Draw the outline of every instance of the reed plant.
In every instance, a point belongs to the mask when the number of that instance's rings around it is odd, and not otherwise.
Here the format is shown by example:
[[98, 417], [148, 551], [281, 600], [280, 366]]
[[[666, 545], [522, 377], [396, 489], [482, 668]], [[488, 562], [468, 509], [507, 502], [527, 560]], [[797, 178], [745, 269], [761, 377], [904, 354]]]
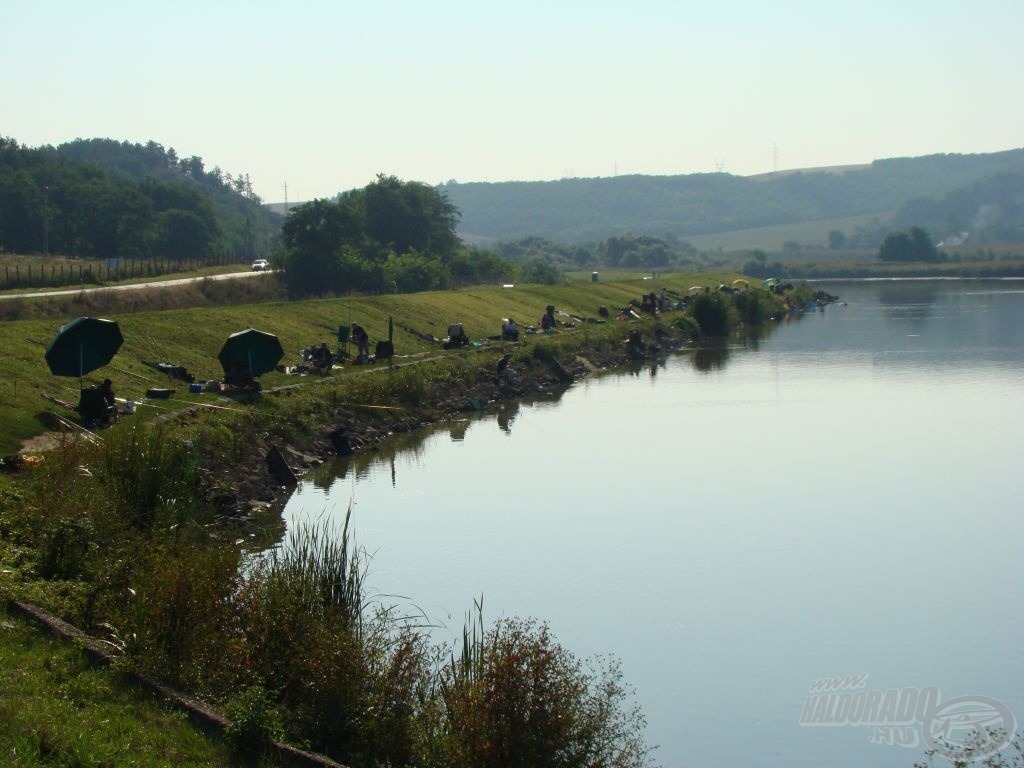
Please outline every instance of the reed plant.
[[109, 503], [124, 515], [125, 519], [136, 528], [146, 531], [159, 521], [165, 525], [179, 525], [187, 520], [196, 520], [203, 513], [204, 503], [197, 477], [197, 456], [192, 445], [173, 438], [162, 424], [151, 426], [134, 424], [126, 428], [110, 433], [102, 443], [98, 471]]

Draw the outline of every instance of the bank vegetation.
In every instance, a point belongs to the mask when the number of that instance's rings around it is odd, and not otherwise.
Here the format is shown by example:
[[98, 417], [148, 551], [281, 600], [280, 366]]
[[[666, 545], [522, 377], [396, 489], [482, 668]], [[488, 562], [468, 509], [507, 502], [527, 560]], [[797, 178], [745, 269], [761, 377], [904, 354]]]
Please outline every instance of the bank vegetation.
[[[482, 604], [469, 606], [462, 642], [453, 647], [436, 645], [420, 617], [409, 617], [367, 588], [367, 557], [352, 545], [350, 529], [292, 529], [272, 555], [258, 555], [267, 542], [253, 543], [251, 494], [275, 483], [266, 479], [265, 448], [282, 447], [306, 455], [328, 450], [339, 431], [354, 450], [494, 400], [567, 386], [566, 375], [627, 362], [626, 332], [640, 330], [647, 355], [769, 323], [787, 310], [781, 296], [754, 288], [717, 291], [719, 277], [705, 278], [708, 286], [682, 308], [635, 320], [599, 322], [598, 305], [624, 308], [648, 286], [646, 281], [371, 298], [359, 304], [359, 315], [379, 338], [391, 317], [412, 353], [387, 365], [349, 366], [326, 378], [291, 377], [281, 372], [256, 402], [191, 400], [126, 418], [94, 440], [63, 438], [42, 459], [0, 479], [0, 597], [35, 602], [100, 638], [121, 654], [121, 663], [191, 692], [226, 711], [234, 723], [227, 740], [239, 757], [257, 758], [266, 738], [282, 738], [354, 766], [389, 765], [456, 766], [633, 766], [650, 764], [653, 754], [643, 738], [644, 719], [615, 661], [577, 659], [544, 621], [515, 617], [488, 624]], [[514, 313], [527, 322], [529, 307], [562, 306], [557, 332], [524, 336], [522, 343], [502, 343], [481, 335], [479, 345], [446, 353], [411, 324], [431, 330], [453, 315], [473, 323]], [[347, 308], [343, 300], [259, 306], [267, 328], [281, 327], [295, 341]], [[167, 349], [182, 320], [181, 312], [134, 315], [147, 344]], [[237, 320], [239, 309], [224, 307], [191, 335], [198, 363]], [[494, 381], [494, 362], [505, 353], [522, 376], [518, 389], [504, 392]], [[806, 287], [789, 296], [790, 306], [811, 298]], [[695, 278], [675, 276], [679, 287]]]

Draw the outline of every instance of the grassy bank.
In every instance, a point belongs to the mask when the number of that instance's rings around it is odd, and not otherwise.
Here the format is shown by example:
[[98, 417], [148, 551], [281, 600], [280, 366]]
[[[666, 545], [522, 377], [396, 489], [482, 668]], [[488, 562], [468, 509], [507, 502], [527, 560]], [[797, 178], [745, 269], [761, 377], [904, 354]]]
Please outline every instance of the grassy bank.
[[[646, 292], [664, 287], [684, 293], [692, 284], [717, 285], [734, 277], [726, 274], [676, 274], [652, 280], [632, 280], [552, 286], [481, 287], [459, 291], [253, 304], [105, 314], [120, 323], [126, 343], [110, 365], [86, 377], [86, 385], [110, 377], [119, 396], [141, 400], [148, 388], [168, 386], [168, 379], [143, 362], [166, 362], [184, 366], [200, 378], [213, 379], [223, 376], [216, 357], [227, 335], [250, 326], [278, 335], [285, 350], [284, 364], [296, 364], [300, 349], [322, 341], [332, 342], [339, 326], [356, 322], [366, 328], [372, 341], [386, 338], [389, 317], [394, 319], [396, 353], [400, 358], [439, 351], [439, 347], [404, 329], [443, 338], [450, 322], [462, 322], [473, 340], [499, 333], [501, 317], [512, 316], [522, 325], [536, 324], [548, 303], [565, 313], [558, 316], [596, 317], [599, 305], [614, 311]], [[79, 315], [73, 313], [61, 318], [10, 320], [0, 323], [0, 339], [6, 352], [5, 374], [0, 384], [0, 453], [15, 452], [23, 440], [53, 427], [52, 413], [65, 414], [42, 397], [46, 395], [77, 403], [78, 379], [56, 378], [49, 374], [43, 355], [45, 346], [61, 325]], [[142, 411], [143, 417], [201, 402], [211, 402], [211, 396], [190, 396], [182, 382], [175, 382], [177, 402], [151, 402]], [[296, 378], [273, 372], [262, 379], [265, 389], [296, 383]], [[249, 287], [220, 285], [216, 290], [243, 292]], [[347, 367], [334, 375], [345, 376], [362, 369]], [[137, 297], [142, 307], [151, 298]], [[91, 309], [78, 305], [72, 311]], [[579, 331], [592, 329], [578, 324]]]
[[122, 682], [117, 671], [91, 669], [79, 648], [39, 634], [38, 630], [0, 610], [0, 723], [0, 760], [4, 765], [24, 767], [64, 765], [73, 766], [124, 764], [128, 759], [136, 766], [231, 765], [230, 755], [223, 745], [202, 736], [182, 716], [142, 697], [138, 691]]
[[[679, 275], [657, 280], [473, 289], [450, 293], [342, 299], [130, 314], [119, 317], [126, 341], [109, 374], [122, 394], [134, 398], [158, 376], [142, 360], [172, 361], [206, 377], [217, 373], [216, 353], [228, 333], [250, 325], [277, 333], [289, 352], [327, 338], [338, 325], [358, 321], [375, 340], [386, 335], [389, 316], [394, 319], [398, 357], [393, 366], [348, 366], [325, 378], [266, 375], [263, 396], [247, 404], [209, 395], [184, 395], [151, 403], [92, 443], [65, 440], [36, 467], [0, 479], [0, 596], [31, 600], [124, 648], [125, 663], [221, 705], [240, 723], [235, 751], [251, 749], [261, 736], [281, 736], [354, 765], [548, 765], [635, 766], [649, 764], [642, 719], [614, 663], [591, 667], [562, 647], [544, 622], [510, 618], [486, 627], [480, 610], [457, 648], [435, 646], [425, 632], [363, 589], [361, 553], [350, 549], [345, 531], [294, 530], [279, 557], [242, 567], [245, 536], [221, 500], [248, 492], [247, 467], [268, 474], [262, 457], [268, 445], [301, 445], [338, 426], [355, 440], [405, 431], [498, 396], [493, 361], [506, 350], [528, 383], [559, 382], [558, 371], [584, 355], [602, 365], [624, 363], [626, 331], [639, 329], [647, 340], [723, 334], [742, 325], [763, 322], [782, 309], [782, 300], [757, 290], [734, 296], [710, 290], [687, 308], [632, 322], [585, 322], [603, 305], [613, 311], [662, 286], [681, 293], [695, 283], [718, 285], [731, 275]], [[56, 383], [45, 371], [40, 343], [22, 342], [16, 357], [19, 392], [4, 390], [4, 397], [40, 407], [41, 393]], [[518, 345], [489, 340], [504, 315], [535, 325], [548, 303], [556, 306], [564, 323], [555, 334], [525, 335]], [[461, 321], [481, 345], [447, 353], [423, 335], [441, 336], [452, 321]], [[55, 331], [41, 320], [4, 324], [10, 345]]]

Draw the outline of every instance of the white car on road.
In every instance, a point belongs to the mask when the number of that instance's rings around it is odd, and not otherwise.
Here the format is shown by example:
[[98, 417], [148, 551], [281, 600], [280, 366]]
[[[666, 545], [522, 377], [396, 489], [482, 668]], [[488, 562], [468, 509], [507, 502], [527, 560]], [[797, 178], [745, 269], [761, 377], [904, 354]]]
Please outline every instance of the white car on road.
[[269, 261], [266, 259], [256, 259], [252, 264], [252, 271], [265, 271], [270, 268]]

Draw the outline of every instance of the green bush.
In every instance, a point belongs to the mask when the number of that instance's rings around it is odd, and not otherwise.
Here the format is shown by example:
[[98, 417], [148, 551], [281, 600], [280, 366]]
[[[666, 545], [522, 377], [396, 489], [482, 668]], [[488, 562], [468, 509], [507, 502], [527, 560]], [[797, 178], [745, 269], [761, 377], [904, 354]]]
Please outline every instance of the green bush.
[[764, 291], [754, 290], [746, 290], [734, 295], [734, 303], [742, 323], [748, 326], [758, 325], [770, 319], [778, 310], [771, 296]]
[[697, 295], [690, 304], [690, 312], [702, 335], [709, 337], [722, 337], [728, 335], [730, 330], [729, 309], [728, 303], [721, 293], [715, 292], [706, 292]]
[[134, 424], [129, 427], [109, 433], [103, 443], [99, 470], [110, 503], [123, 514], [133, 527], [142, 530], [149, 530], [158, 519], [166, 525], [176, 525], [195, 518], [202, 508], [202, 497], [197, 475], [197, 457], [190, 447], [173, 441], [161, 426], [149, 427]]
[[446, 766], [497, 766], [526, 768], [539, 765], [563, 767], [645, 766], [650, 751], [641, 738], [645, 721], [637, 706], [629, 706], [630, 691], [622, 684], [618, 663], [595, 664], [589, 669], [555, 641], [547, 626], [531, 620], [505, 619], [486, 632], [481, 629], [465, 636], [462, 655], [440, 672], [446, 718], [439, 738]]
[[212, 541], [201, 544], [186, 531], [178, 535], [149, 540], [130, 564], [130, 569], [124, 576], [122, 615], [111, 617], [136, 665], [166, 681], [181, 685], [201, 695], [214, 694], [225, 687], [236, 685], [242, 677], [232, 657], [234, 640], [230, 602], [240, 564], [239, 555], [232, 544]]
[[282, 738], [283, 732], [281, 715], [264, 686], [257, 680], [229, 702], [225, 709], [225, 714], [231, 722], [225, 733], [226, 740], [233, 756], [238, 760], [251, 763], [265, 753], [268, 742]]

